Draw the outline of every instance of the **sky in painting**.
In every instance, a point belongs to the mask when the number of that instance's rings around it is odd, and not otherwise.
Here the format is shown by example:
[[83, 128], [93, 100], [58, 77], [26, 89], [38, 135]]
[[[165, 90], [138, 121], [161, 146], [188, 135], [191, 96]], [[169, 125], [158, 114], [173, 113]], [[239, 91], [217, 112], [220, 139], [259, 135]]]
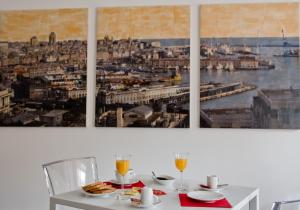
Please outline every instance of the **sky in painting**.
[[129, 38], [127, 37], [142, 39], [174, 38], [189, 38], [190, 34], [190, 10], [189, 6], [153, 6], [149, 7], [126, 7], [104, 8], [99, 8], [97, 12], [98, 13], [97, 24], [97, 38], [100, 39], [107, 35], [114, 37], [116, 39]]
[[0, 11], [0, 41], [29, 41], [32, 36], [37, 36], [39, 41], [48, 41], [49, 35], [52, 31], [56, 33], [57, 40], [87, 40], [87, 19], [88, 9], [57, 9], [55, 10], [35, 10], [13, 11]]
[[203, 37], [280, 37], [283, 29], [287, 37], [299, 37], [299, 14], [298, 3], [254, 3], [252, 4], [230, 4], [200, 5], [200, 36]]

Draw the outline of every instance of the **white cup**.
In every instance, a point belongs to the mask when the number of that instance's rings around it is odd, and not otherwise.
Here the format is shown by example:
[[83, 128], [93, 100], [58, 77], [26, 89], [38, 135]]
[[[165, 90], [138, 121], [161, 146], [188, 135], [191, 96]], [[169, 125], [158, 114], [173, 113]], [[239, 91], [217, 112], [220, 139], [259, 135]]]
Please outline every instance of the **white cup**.
[[141, 190], [141, 201], [144, 206], [152, 206], [153, 204], [153, 192], [152, 188], [147, 187], [143, 187]]
[[219, 181], [219, 177], [215, 175], [210, 175], [208, 176], [207, 177], [207, 186], [212, 189], [217, 189], [218, 187]]
[[[129, 181], [135, 178], [135, 173], [133, 169], [129, 169], [127, 173], [124, 177], [124, 183], [127, 184], [129, 183]], [[122, 183], [122, 177], [116, 170], [115, 173], [116, 179], [118, 183]]]

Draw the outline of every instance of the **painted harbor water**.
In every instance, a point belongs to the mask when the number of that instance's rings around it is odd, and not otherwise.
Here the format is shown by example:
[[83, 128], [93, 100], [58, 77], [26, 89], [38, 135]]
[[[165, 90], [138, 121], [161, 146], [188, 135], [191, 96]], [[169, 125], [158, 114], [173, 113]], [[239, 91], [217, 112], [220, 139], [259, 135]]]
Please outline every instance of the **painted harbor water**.
[[[260, 89], [279, 89], [300, 88], [300, 77], [299, 58], [295, 57], [274, 57], [274, 55], [283, 53], [282, 39], [278, 38], [264, 38], [260, 43], [259, 51], [262, 58], [270, 60], [275, 64], [275, 69], [271, 70], [243, 71], [235, 71], [231, 72], [219, 70], [220, 71], [212, 70], [211, 71], [205, 70], [201, 70], [200, 79], [201, 83], [208, 82], [219, 82], [223, 83], [240, 82], [257, 85], [257, 89], [250, 91], [214, 100], [203, 102], [201, 102], [201, 109], [208, 109], [230, 108], [245, 107], [250, 107], [253, 102], [253, 96], [257, 95], [257, 91]], [[239, 46], [246, 44], [252, 48], [254, 53], [256, 51], [257, 39], [249, 39], [251, 40], [243, 39], [237, 39], [228, 41], [228, 39], [219, 40], [218, 43], [226, 43], [230, 42], [234, 45]], [[286, 43], [287, 49], [298, 49], [300, 39], [293, 38], [287, 39], [288, 45]], [[281, 39], [281, 45], [279, 44]]]

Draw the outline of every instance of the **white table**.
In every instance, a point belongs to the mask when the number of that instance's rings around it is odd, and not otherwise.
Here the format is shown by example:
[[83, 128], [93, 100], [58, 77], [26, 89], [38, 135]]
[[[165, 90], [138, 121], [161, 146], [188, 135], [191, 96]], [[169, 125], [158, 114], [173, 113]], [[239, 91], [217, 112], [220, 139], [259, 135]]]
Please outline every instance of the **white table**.
[[[69, 192], [50, 197], [50, 210], [56, 210], [56, 205], [62, 205], [76, 208], [80, 209], [91, 210], [133, 210], [138, 208], [131, 207], [129, 201], [119, 201], [112, 197], [104, 198], [94, 197], [90, 197], [86, 196], [79, 190], [75, 191]], [[232, 206], [232, 210], [238, 210], [242, 208], [247, 205], [249, 205], [249, 210], [259, 210], [259, 188], [237, 186], [233, 186], [229, 185], [229, 186], [221, 191], [225, 196], [233, 207]], [[151, 209], [160, 210], [195, 210], [200, 208], [198, 207], [181, 207], [180, 204], [178, 194], [173, 188], [169, 188], [156, 184], [148, 177], [147, 178], [143, 177], [141, 180], [147, 185], [155, 189], [159, 189], [164, 191], [168, 194], [164, 196], [159, 196], [163, 203]], [[199, 184], [199, 181], [191, 180], [187, 180], [188, 185], [190, 190], [196, 189]], [[205, 208], [201, 207], [201, 210], [222, 210], [222, 208]]]

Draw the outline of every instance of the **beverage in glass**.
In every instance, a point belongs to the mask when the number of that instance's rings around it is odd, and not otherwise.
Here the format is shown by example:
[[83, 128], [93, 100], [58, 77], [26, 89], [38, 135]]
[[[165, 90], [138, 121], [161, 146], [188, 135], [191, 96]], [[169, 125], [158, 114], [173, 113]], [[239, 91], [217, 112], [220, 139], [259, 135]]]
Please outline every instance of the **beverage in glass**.
[[121, 175], [122, 179], [121, 184], [121, 190], [117, 197], [118, 199], [122, 199], [124, 195], [124, 178], [126, 175], [128, 171], [130, 166], [130, 162], [131, 156], [130, 154], [123, 155], [121, 154], [117, 154], [116, 156], [115, 154], [116, 164], [116, 168], [117, 172]]
[[187, 190], [184, 185], [183, 182], [183, 171], [186, 169], [187, 165], [187, 164], [189, 153], [185, 152], [181, 152], [179, 153], [175, 153], [175, 164], [177, 169], [179, 170], [180, 174], [180, 184], [179, 186], [176, 190], [180, 192], [185, 192]]

